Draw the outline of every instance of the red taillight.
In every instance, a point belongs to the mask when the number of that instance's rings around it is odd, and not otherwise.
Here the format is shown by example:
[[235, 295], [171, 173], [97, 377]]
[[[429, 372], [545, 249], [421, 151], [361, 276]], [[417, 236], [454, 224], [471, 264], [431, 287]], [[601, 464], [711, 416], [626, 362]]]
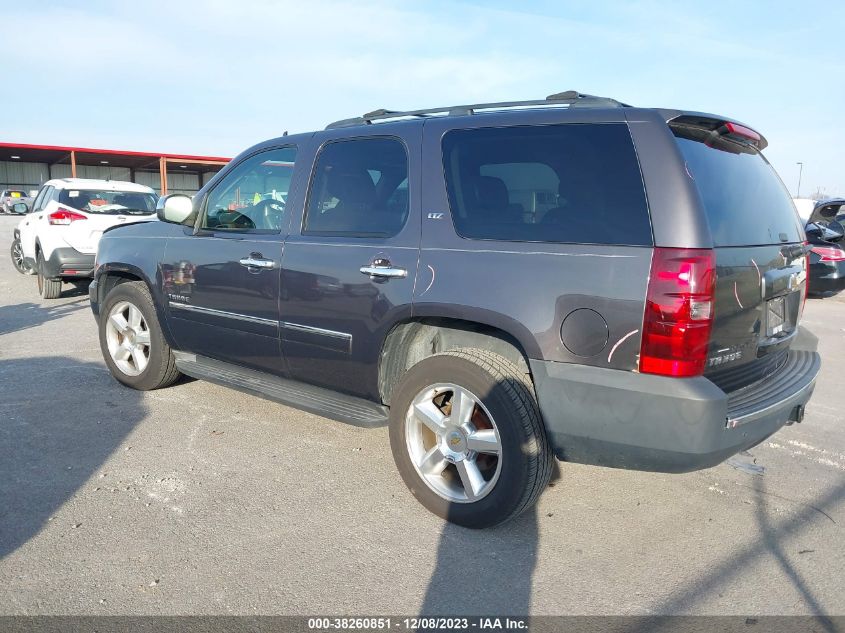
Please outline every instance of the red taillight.
[[840, 261], [845, 261], [845, 251], [837, 247], [831, 247], [815, 246], [810, 250], [820, 256], [821, 261], [831, 261], [835, 262]]
[[804, 282], [803, 297], [801, 305], [801, 310], [799, 315], [799, 319], [803, 316], [803, 312], [805, 307], [809, 291], [809, 283], [810, 259], [808, 247], [808, 242], [804, 241], [803, 244], [805, 252], [804, 259]]
[[713, 250], [707, 249], [658, 248], [654, 249], [647, 292], [640, 360], [640, 372], [678, 377], [702, 375], [705, 366], [713, 317], [713, 298], [715, 279], [715, 266]]
[[68, 225], [74, 221], [89, 219], [85, 215], [69, 209], [60, 208], [49, 214], [48, 219], [49, 224], [54, 225]]
[[730, 122], [726, 122], [725, 125], [728, 134], [758, 142], [761, 140], [761, 135], [752, 129], [745, 126]]

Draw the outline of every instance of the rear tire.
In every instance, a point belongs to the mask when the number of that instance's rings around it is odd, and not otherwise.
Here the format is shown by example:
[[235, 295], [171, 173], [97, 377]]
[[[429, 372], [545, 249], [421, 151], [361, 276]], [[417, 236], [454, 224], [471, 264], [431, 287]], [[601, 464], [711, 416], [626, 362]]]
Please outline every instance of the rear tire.
[[60, 297], [62, 290], [62, 284], [61, 280], [50, 279], [45, 277], [44, 272], [45, 265], [43, 255], [40, 250], [37, 253], [37, 261], [36, 265], [37, 273], [37, 283], [40, 296], [44, 299], [55, 299]]
[[[390, 439], [393, 456], [403, 480], [420, 503], [433, 513], [453, 523], [471, 528], [491, 527], [513, 519], [535, 504], [551, 478], [553, 459], [531, 384], [515, 365], [497, 354], [482, 349], [460, 349], [430, 356], [409, 369], [397, 387], [390, 407]], [[469, 402], [454, 414], [452, 405], [456, 398], [458, 403]]]
[[114, 287], [107, 295], [101, 306], [99, 322], [99, 334], [101, 350], [105, 361], [114, 378], [125, 385], [143, 391], [166, 387], [174, 383], [181, 375], [176, 367], [174, 355], [163, 334], [149, 289], [144, 282], [123, 282]]

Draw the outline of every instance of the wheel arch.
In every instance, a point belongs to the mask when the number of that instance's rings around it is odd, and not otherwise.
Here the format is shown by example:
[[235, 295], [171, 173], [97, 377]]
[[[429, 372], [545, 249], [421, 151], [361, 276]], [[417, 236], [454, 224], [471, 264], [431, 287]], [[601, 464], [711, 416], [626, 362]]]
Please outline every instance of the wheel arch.
[[155, 284], [148, 277], [141, 268], [132, 265], [109, 262], [100, 265], [95, 272], [96, 290], [96, 299], [98, 306], [102, 306], [110, 291], [122, 283], [133, 282], [142, 282], [148, 287], [153, 303], [156, 315], [167, 343], [175, 349], [175, 343], [168, 325], [165, 312], [158, 298]]
[[424, 359], [441, 352], [463, 348], [473, 348], [484, 349], [498, 354], [512, 362], [524, 373], [530, 376], [527, 350], [517, 338], [501, 328], [482, 322], [451, 317], [418, 316], [396, 324], [385, 337], [379, 357], [378, 372], [378, 382], [379, 392], [383, 403], [389, 405], [396, 387], [405, 371]]

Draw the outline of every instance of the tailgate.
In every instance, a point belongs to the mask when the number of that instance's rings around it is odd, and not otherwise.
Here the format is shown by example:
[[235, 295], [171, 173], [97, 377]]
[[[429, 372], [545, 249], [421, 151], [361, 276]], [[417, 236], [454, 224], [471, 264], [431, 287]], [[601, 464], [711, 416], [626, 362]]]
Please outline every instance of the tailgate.
[[806, 260], [803, 245], [804, 237], [799, 218], [787, 191], [774, 171], [753, 143], [738, 137], [723, 137], [711, 128], [704, 129], [695, 125], [670, 123], [690, 175], [699, 193], [712, 235], [716, 262], [716, 280], [713, 323], [705, 375], [726, 392], [734, 391], [770, 375], [784, 365], [801, 316], [806, 287]]
[[784, 364], [791, 341], [795, 334], [803, 306], [806, 279], [805, 260], [802, 246], [798, 244], [716, 248], [717, 280], [715, 294], [714, 317], [705, 375], [728, 393], [761, 379], [777, 370]]
[[76, 221], [67, 226], [63, 235], [65, 242], [81, 253], [94, 254], [103, 232], [107, 229], [114, 226], [150, 218], [150, 216], [110, 215], [91, 213], [85, 213], [88, 219], [83, 221]]

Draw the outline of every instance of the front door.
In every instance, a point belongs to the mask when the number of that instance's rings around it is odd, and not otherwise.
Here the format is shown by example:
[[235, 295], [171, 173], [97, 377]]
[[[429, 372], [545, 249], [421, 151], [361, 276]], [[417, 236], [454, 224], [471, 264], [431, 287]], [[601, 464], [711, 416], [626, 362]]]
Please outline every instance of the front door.
[[286, 208], [295, 163], [296, 147], [285, 147], [264, 151], [246, 158], [229, 172], [204, 198], [195, 230], [185, 230], [185, 235], [168, 241], [161, 277], [168, 304], [168, 320], [174, 337], [181, 350], [277, 374], [285, 373], [280, 351], [278, 304], [284, 236], [288, 223]]
[[412, 125], [403, 140], [390, 136], [334, 138], [322, 145], [316, 158], [301, 226], [293, 226], [284, 251], [280, 308], [282, 346], [291, 377], [363, 397], [378, 399], [378, 361], [383, 339], [394, 324], [412, 315], [412, 298], [420, 241], [418, 192], [414, 181], [409, 188], [409, 175], [419, 169], [419, 125]]

